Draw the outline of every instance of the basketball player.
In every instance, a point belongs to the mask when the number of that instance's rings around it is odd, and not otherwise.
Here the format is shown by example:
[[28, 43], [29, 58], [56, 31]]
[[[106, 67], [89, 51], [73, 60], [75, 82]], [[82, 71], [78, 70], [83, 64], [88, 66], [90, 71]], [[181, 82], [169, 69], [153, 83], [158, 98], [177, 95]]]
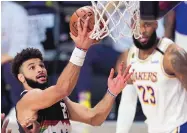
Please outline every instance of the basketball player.
[[74, 50], [70, 59], [70, 61], [58, 79], [56, 85], [48, 87], [47, 84], [47, 71], [44, 65], [42, 55], [39, 50], [30, 48], [29, 49], [25, 49], [20, 53], [17, 54], [14, 60], [13, 65], [13, 73], [17, 78], [23, 85], [25, 89], [21, 94], [21, 97], [16, 106], [16, 115], [19, 127], [19, 130], [21, 133], [26, 132], [23, 128], [27, 127], [30, 132], [33, 132], [35, 124], [32, 123], [38, 121], [40, 125], [40, 133], [49, 133], [57, 132], [70, 133], [71, 129], [69, 119], [93, 125], [99, 125], [105, 120], [111, 109], [115, 98], [121, 91], [125, 86], [127, 81], [132, 74], [133, 73], [128, 73], [130, 66], [123, 72], [123, 64], [122, 62], [116, 78], [113, 78], [114, 72], [113, 68], [108, 79], [108, 91], [104, 97], [94, 108], [90, 109], [73, 102], [66, 96], [70, 95], [70, 94], [76, 83], [79, 75], [80, 69], [83, 64], [86, 52], [94, 41], [89, 38], [89, 34], [87, 34], [87, 30], [88, 22], [89, 18], [87, 18], [82, 29], [80, 25], [80, 18], [78, 21], [78, 36], [76, 37], [70, 33], [72, 38], [76, 44], [76, 48]]
[[[132, 70], [134, 70], [134, 73], [129, 84], [133, 84], [136, 89], [131, 91], [131, 95], [132, 99], [129, 99], [130, 102], [121, 103], [120, 107], [129, 103], [130, 108], [126, 108], [126, 114], [119, 113], [120, 117], [125, 117], [129, 123], [125, 126], [123, 122], [123, 127], [127, 126], [126, 129], [130, 129], [133, 119], [135, 113], [135, 109], [133, 110], [134, 105], [134, 109], [136, 105], [137, 95], [139, 99], [143, 110], [143, 112], [147, 119], [146, 122], [148, 126], [148, 133], [186, 133], [187, 129], [187, 54], [184, 49], [181, 48], [172, 41], [167, 38], [158, 39], [156, 33], [157, 25], [157, 21], [146, 21], [140, 20], [140, 30], [142, 34], [142, 38], [135, 39], [133, 35], [134, 46], [122, 54], [118, 61], [117, 68], [120, 61], [125, 61], [126, 65], [132, 64]], [[117, 125], [117, 130], [120, 130], [121, 125]], [[124, 130], [123, 133], [129, 133], [129, 130]], [[118, 133], [122, 133], [122, 132], [117, 131]]]

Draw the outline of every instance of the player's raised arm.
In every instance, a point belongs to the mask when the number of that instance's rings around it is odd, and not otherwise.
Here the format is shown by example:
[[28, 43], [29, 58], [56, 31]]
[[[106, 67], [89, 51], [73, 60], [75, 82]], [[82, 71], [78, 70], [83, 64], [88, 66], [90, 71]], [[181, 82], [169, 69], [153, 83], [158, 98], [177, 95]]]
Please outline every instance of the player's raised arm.
[[111, 69], [111, 71], [110, 75], [108, 79], [108, 87], [109, 87], [107, 92], [103, 99], [93, 108], [91, 109], [85, 107], [77, 103], [73, 102], [69, 99], [65, 100], [65, 102], [68, 108], [68, 110], [70, 114], [70, 118], [73, 120], [89, 124], [95, 126], [100, 125], [104, 122], [110, 111], [115, 100], [115, 98], [122, 90], [126, 85], [128, 80], [132, 74], [133, 73], [129, 73], [130, 65], [123, 73], [123, 64], [121, 64], [119, 69], [118, 74], [116, 78], [113, 78], [114, 74], [114, 69]]
[[187, 90], [187, 52], [182, 48], [181, 48], [178, 46], [174, 44], [172, 45], [168, 48], [168, 49], [165, 54], [164, 61], [165, 59], [166, 64], [164, 64], [166, 72], [167, 70], [169, 74], [174, 74], [181, 82], [184, 88]]
[[29, 108], [30, 106], [32, 110], [38, 110], [49, 107], [62, 99], [70, 94], [75, 86], [77, 82], [78, 77], [80, 72], [81, 66], [82, 66], [86, 55], [86, 51], [91, 45], [93, 41], [89, 37], [89, 33], [87, 31], [89, 16], [84, 24], [83, 30], [80, 25], [80, 18], [78, 21], [78, 35], [77, 37], [73, 36], [70, 32], [72, 38], [74, 41], [76, 46], [74, 50], [70, 59], [70, 61], [65, 68], [58, 79], [56, 85], [50, 87], [43, 90], [39, 89], [28, 89], [31, 87], [27, 86], [24, 87], [27, 87], [27, 91], [28, 90], [32, 90], [28, 92], [30, 93], [25, 94], [21, 101], [24, 101], [24, 105], [29, 105]]

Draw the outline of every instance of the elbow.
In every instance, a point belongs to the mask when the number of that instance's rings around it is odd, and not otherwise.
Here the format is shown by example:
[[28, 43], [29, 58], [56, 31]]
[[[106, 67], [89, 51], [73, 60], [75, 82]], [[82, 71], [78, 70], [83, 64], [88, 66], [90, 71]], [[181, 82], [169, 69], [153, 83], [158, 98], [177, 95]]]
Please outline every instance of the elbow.
[[95, 126], [101, 126], [103, 123], [103, 121], [99, 122], [95, 121], [97, 122], [92, 121], [90, 125]]
[[92, 124], [92, 126], [101, 126], [103, 122], [100, 122]]
[[65, 96], [69, 96], [71, 93], [71, 91], [70, 90], [66, 90], [66, 88], [64, 92], [63, 90]]
[[101, 126], [103, 124], [104, 120], [98, 119], [96, 115], [95, 115], [91, 117], [90, 120], [90, 125], [93, 126]]
[[63, 94], [65, 97], [70, 95], [72, 93], [69, 91], [63, 91]]

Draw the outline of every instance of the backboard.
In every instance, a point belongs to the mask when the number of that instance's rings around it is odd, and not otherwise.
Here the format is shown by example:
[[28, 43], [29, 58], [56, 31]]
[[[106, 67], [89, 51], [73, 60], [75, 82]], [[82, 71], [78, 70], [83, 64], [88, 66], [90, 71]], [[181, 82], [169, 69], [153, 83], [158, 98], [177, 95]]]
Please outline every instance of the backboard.
[[169, 11], [173, 9], [179, 4], [180, 4], [181, 1], [141, 1], [140, 4], [140, 16], [142, 20], [157, 20], [161, 18], [166, 15]]

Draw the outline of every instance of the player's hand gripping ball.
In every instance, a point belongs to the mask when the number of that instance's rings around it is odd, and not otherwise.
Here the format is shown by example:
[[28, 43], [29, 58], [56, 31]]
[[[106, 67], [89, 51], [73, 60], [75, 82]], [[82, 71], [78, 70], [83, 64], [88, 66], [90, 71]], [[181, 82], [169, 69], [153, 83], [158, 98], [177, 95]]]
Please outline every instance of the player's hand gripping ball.
[[[70, 30], [73, 35], [77, 37], [78, 33], [77, 24], [79, 16], [80, 18], [81, 26], [83, 29], [83, 26], [87, 17], [91, 18], [89, 20], [87, 31], [87, 32], [91, 32], [93, 30], [95, 22], [94, 16], [94, 12], [92, 7], [90, 6], [85, 6], [83, 7], [82, 7], [76, 10], [71, 17], [70, 22]], [[101, 40], [94, 40], [93, 43], [97, 43]], [[104, 27], [102, 23], [100, 24], [101, 28]]]

